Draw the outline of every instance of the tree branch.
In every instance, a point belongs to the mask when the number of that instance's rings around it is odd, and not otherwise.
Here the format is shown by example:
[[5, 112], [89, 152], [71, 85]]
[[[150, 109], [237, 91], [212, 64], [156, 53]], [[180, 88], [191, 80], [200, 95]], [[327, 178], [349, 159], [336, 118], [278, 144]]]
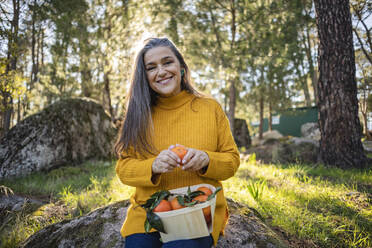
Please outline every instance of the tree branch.
[[365, 49], [363, 45], [363, 43], [356, 29], [354, 27], [353, 30], [357, 38], [359, 43], [360, 43], [361, 48], [364, 54], [370, 63], [372, 64], [372, 59], [369, 55], [367, 51]]
[[224, 9], [228, 11], [232, 11], [229, 9], [225, 6], [218, 0], [214, 1]]

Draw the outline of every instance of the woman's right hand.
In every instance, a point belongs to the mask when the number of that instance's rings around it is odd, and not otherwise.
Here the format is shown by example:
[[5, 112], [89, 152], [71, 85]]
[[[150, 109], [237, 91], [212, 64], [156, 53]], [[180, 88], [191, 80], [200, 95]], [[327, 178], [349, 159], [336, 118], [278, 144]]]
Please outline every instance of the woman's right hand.
[[169, 149], [174, 146], [169, 146], [171, 147], [166, 150], [161, 151], [159, 155], [157, 156], [152, 165], [152, 170], [153, 174], [158, 174], [170, 172], [177, 167], [180, 163], [181, 162], [177, 155]]

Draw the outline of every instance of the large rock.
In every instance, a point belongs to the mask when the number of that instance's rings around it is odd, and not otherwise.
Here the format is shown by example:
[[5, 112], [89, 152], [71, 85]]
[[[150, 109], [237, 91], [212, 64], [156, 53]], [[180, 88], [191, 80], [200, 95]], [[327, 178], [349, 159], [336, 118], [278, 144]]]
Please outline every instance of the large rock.
[[[41, 230], [33, 235], [24, 243], [23, 248], [36, 248], [47, 247], [70, 248], [100, 247], [105, 248], [114, 248], [124, 247], [125, 242], [119, 232], [129, 204], [128, 201], [123, 201], [99, 209], [92, 212], [85, 216], [51, 225]], [[229, 248], [260, 247], [270, 248], [289, 247], [279, 237], [246, 207], [231, 200], [227, 200], [231, 211], [231, 216], [225, 232], [225, 236], [220, 238], [217, 247]]]
[[310, 139], [298, 138], [293, 138], [285, 142], [282, 142], [273, 148], [272, 153], [272, 163], [299, 163], [312, 164], [317, 163], [318, 159], [318, 145], [316, 141]]
[[248, 127], [245, 120], [243, 119], [238, 119], [236, 118], [234, 122], [234, 139], [238, 147], [244, 147], [247, 149], [249, 148], [251, 144], [251, 140], [249, 132]]
[[364, 141], [362, 144], [365, 151], [370, 152], [368, 153], [372, 153], [372, 141]]
[[[21, 196], [15, 195], [14, 194], [9, 192], [10, 193], [4, 194], [0, 189], [0, 223], [2, 223], [3, 227], [8, 223], [10, 222], [13, 216], [20, 212], [27, 213], [29, 213], [36, 210], [36, 209], [44, 204], [42, 201]], [[0, 243], [0, 247], [2, 247], [1, 244], [1, 240]], [[0, 186], [0, 187], [4, 187], [5, 186]]]
[[38, 113], [28, 117], [12, 128], [0, 142], [0, 179], [27, 175], [35, 171], [46, 170], [59, 167], [68, 164], [78, 164], [87, 159], [94, 158], [100, 159], [113, 157], [113, 144], [116, 133], [116, 130], [101, 105], [90, 99], [68, 99], [54, 103]]
[[276, 130], [271, 130], [273, 131], [267, 131], [263, 133], [263, 137], [260, 140], [257, 134], [252, 141], [252, 145], [257, 146], [264, 145], [268, 142], [271, 143], [276, 141], [274, 140], [278, 140], [283, 138], [283, 136], [280, 132]]
[[311, 139], [319, 141], [321, 137], [321, 135], [318, 123], [314, 122], [309, 122], [311, 123], [306, 123], [301, 126], [301, 133], [302, 137]]

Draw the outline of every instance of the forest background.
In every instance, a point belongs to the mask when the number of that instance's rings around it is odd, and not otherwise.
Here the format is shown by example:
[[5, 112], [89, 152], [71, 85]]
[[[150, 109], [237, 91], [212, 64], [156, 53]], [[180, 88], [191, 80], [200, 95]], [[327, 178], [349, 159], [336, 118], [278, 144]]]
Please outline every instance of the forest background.
[[[317, 58], [318, 44], [314, 6], [310, 0], [277, 1], [266, 0], [256, 1], [191, 1], [169, 0], [165, 1], [65, 0], [28, 0], [2, 0], [0, 11], [0, 137], [24, 118], [63, 98], [76, 97], [91, 97], [101, 103], [114, 121], [121, 118], [125, 111], [125, 98], [128, 90], [135, 53], [147, 37], [167, 36], [174, 42], [185, 56], [192, 72], [192, 79], [199, 89], [219, 100], [228, 115], [230, 122], [234, 117], [245, 118], [247, 122], [258, 121], [262, 122], [264, 117], [268, 117], [271, 124], [271, 114], [290, 107], [316, 106]], [[352, 13], [360, 116], [365, 135], [369, 137], [368, 126], [369, 115], [368, 104], [370, 97], [372, 72], [371, 61], [371, 5], [368, 1], [352, 0], [349, 5]]]

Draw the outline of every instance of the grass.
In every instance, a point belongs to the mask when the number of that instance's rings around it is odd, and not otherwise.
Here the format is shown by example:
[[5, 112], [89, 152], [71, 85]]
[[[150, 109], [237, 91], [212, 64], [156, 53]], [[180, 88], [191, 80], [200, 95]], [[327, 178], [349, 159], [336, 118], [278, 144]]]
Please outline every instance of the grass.
[[[280, 230], [289, 241], [292, 247], [371, 247], [372, 219], [372, 171], [346, 170], [316, 166], [294, 164], [283, 165], [259, 164], [255, 159], [253, 155], [249, 160], [242, 163], [235, 177], [223, 182], [225, 188], [226, 196], [255, 208], [265, 220], [275, 230]], [[26, 195], [44, 200], [45, 204], [36, 208], [26, 206], [20, 211], [8, 216], [0, 229], [1, 247], [18, 247], [20, 243], [35, 232], [48, 225], [63, 220], [83, 215], [99, 207], [127, 198], [134, 192], [133, 188], [122, 185], [115, 175], [115, 161], [109, 162], [97, 162], [91, 161], [77, 167], [66, 167], [53, 170], [47, 173], [37, 173], [23, 178], [4, 181], [0, 183], [11, 189], [16, 194]]]
[[[224, 182], [227, 196], [254, 207], [266, 220], [270, 225], [278, 228], [293, 238], [313, 243], [313, 247], [371, 247], [372, 219], [372, 170], [367, 171], [353, 170], [343, 170], [335, 168], [327, 168], [323, 166], [314, 166], [293, 164], [289, 165], [281, 165], [259, 164], [252, 160], [242, 164], [236, 176]], [[258, 198], [249, 188], [253, 183], [257, 188], [265, 181], [267, 186], [262, 189]]]

